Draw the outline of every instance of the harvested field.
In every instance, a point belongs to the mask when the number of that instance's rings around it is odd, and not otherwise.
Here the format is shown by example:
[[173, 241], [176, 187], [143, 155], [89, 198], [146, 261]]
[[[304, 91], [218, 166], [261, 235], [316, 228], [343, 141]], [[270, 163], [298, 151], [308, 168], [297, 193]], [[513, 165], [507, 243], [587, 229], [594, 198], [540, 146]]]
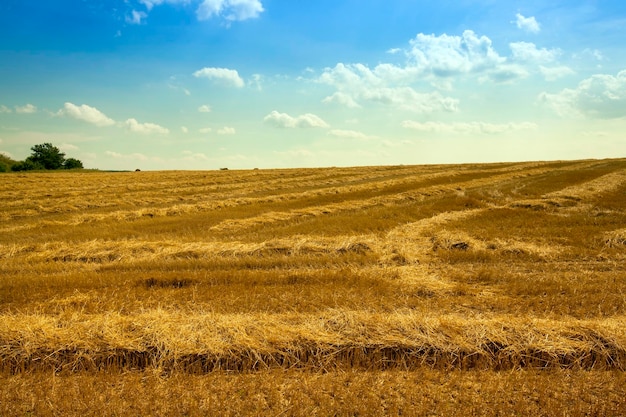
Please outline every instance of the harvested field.
[[[623, 415], [626, 407], [626, 159], [519, 163], [201, 172], [57, 172], [0, 175], [0, 380], [0, 415], [117, 415], [125, 413], [207, 415], [221, 409], [224, 415], [462, 415]], [[102, 391], [91, 400], [66, 404], [55, 391], [63, 386], [82, 398]], [[149, 406], [140, 396], [154, 390], [164, 402]], [[177, 397], [186, 404], [165, 404]], [[112, 400], [110, 411], [99, 412]], [[354, 403], [360, 397], [368, 407]]]

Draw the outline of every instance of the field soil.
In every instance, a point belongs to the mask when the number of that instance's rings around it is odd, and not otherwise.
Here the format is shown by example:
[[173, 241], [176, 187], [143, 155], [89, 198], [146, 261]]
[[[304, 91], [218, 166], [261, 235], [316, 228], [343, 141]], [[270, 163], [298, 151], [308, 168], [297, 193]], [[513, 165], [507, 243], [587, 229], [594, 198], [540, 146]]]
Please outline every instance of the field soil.
[[626, 159], [513, 163], [237, 171], [89, 172], [9, 173], [0, 178], [0, 415], [477, 415], [614, 416], [626, 414]]

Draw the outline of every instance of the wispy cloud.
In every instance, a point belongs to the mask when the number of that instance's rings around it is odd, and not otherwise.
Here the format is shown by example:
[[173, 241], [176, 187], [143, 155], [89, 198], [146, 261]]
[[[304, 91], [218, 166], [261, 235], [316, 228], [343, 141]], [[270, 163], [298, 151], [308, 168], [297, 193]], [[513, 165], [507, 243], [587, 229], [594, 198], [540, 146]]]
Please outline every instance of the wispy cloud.
[[535, 129], [538, 128], [536, 124], [531, 122], [498, 124], [481, 122], [457, 122], [453, 123], [431, 122], [419, 122], [407, 120], [401, 123], [402, 127], [409, 129], [425, 132], [436, 133], [449, 133], [472, 134], [480, 133], [487, 134], [496, 134], [509, 131]]
[[258, 0], [203, 0], [196, 12], [198, 20], [207, 20], [218, 16], [222, 17], [228, 21], [242, 21], [259, 17], [264, 10], [262, 3]]
[[566, 66], [562, 66], [548, 67], [540, 66], [540, 71], [543, 75], [547, 81], [554, 81], [560, 78], [571, 75], [576, 73], [570, 68]]
[[562, 51], [558, 49], [549, 49], [543, 48], [539, 49], [534, 43], [524, 42], [509, 43], [512, 54], [512, 58], [519, 61], [529, 62], [545, 63], [555, 61], [562, 53]]
[[224, 126], [226, 127], [221, 128], [217, 130], [217, 134], [222, 135], [233, 135], [236, 133], [236, 129], [232, 127]]
[[112, 151], [105, 151], [105, 155], [115, 159], [127, 160], [142, 161], [146, 161], [150, 159], [149, 157], [145, 155], [140, 153], [124, 154]]
[[206, 78], [210, 80], [213, 80], [224, 85], [240, 88], [244, 87], [245, 83], [236, 70], [224, 68], [206, 67], [193, 73], [193, 76], [197, 78]]
[[329, 135], [340, 138], [353, 139], [357, 139], [364, 140], [374, 138], [371, 136], [369, 136], [361, 132], [352, 130], [333, 129], [328, 132]]
[[211, 108], [209, 105], [202, 105], [196, 110], [201, 113], [210, 113], [212, 109]]
[[12, 113], [12, 110], [6, 106], [4, 105], [0, 105], [0, 113]]
[[27, 104], [23, 106], [16, 106], [15, 109], [16, 113], [21, 114], [32, 114], [37, 112], [37, 107], [31, 104]]
[[317, 115], [309, 113], [294, 117], [291, 116], [285, 113], [280, 113], [274, 110], [264, 118], [264, 122], [280, 128], [326, 128], [330, 126]]
[[177, 5], [196, 4], [196, 15], [199, 21], [208, 20], [216, 17], [220, 17], [230, 22], [235, 21], [242, 21], [259, 17], [264, 10], [263, 6], [260, 0], [161, 0], [139, 0], [139, 3], [143, 4], [149, 13], [155, 6], [166, 4]]
[[126, 23], [133, 24], [137, 25], [142, 23], [147, 17], [148, 16], [146, 12], [140, 11], [132, 10], [130, 15], [127, 15], [125, 19]]
[[98, 109], [85, 104], [78, 106], [70, 102], [66, 102], [63, 108], [57, 112], [57, 115], [63, 116], [67, 116], [93, 124], [101, 127], [110, 126], [116, 123], [115, 121], [108, 117]]
[[530, 17], [526, 17], [519, 13], [516, 16], [516, 20], [515, 22], [518, 28], [525, 31], [533, 33], [539, 33], [541, 29], [540, 25], [534, 16]]

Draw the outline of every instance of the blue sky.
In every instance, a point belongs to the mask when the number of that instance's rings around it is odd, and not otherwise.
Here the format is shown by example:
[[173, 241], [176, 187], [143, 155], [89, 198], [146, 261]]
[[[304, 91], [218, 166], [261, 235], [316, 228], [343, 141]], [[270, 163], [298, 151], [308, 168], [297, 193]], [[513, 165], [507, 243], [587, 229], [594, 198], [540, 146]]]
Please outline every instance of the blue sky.
[[50, 141], [91, 168], [163, 170], [167, 169], [264, 168], [477, 162], [626, 157], [626, 3], [619, 1], [552, 1], [442, 0], [435, 2], [396, 0], [347, 1], [227, 0], [116, 0], [96, 2], [89, 0], [4, 0], [0, 5], [0, 151], [20, 160], [27, 157], [32, 145]]

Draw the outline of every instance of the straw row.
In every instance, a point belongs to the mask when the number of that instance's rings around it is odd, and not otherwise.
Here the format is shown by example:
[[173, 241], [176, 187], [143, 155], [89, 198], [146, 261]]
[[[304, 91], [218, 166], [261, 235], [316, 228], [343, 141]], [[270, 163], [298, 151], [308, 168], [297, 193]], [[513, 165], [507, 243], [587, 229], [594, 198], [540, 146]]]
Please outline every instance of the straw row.
[[564, 322], [556, 320], [505, 316], [469, 318], [455, 315], [426, 316], [408, 311], [395, 312], [390, 314], [331, 310], [316, 314], [250, 314], [230, 315], [210, 313], [185, 314], [161, 310], [128, 316], [117, 314], [65, 317], [30, 315], [5, 315], [0, 317], [0, 366], [4, 372], [21, 372], [29, 370], [86, 371], [101, 369], [123, 370], [155, 367], [165, 370], [179, 370], [191, 372], [207, 372], [215, 370], [251, 371], [269, 368], [301, 368], [327, 370], [340, 368], [389, 369], [414, 369], [420, 367], [471, 369], [551, 368], [610, 369], [626, 370], [626, 317]]

